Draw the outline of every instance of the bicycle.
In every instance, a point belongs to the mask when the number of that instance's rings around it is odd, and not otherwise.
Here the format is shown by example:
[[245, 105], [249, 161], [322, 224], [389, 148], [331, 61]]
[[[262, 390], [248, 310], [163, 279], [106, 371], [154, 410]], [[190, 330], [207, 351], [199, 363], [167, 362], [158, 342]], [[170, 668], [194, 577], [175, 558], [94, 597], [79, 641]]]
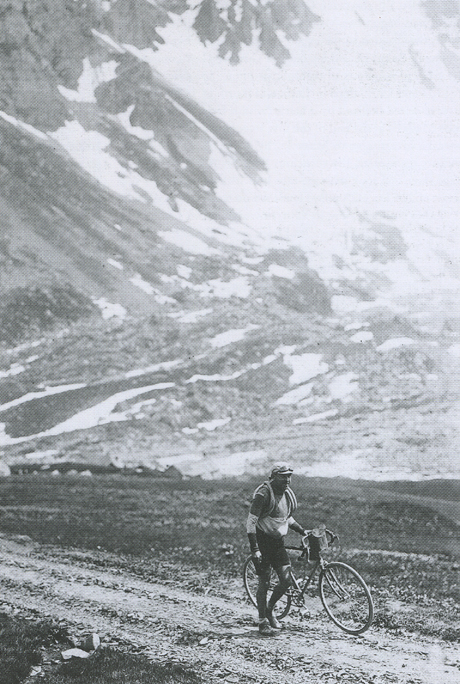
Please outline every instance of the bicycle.
[[[338, 540], [338, 536], [325, 528], [310, 531], [302, 538], [301, 546], [285, 546], [288, 550], [302, 552], [298, 558], [307, 561], [308, 565], [302, 586], [296, 577], [291, 566], [290, 571], [292, 582], [291, 587], [276, 605], [276, 617], [281, 619], [287, 616], [293, 603], [300, 607], [305, 607], [305, 594], [319, 568], [318, 588], [322, 604], [329, 618], [342, 630], [353, 635], [359, 635], [366, 631], [372, 623], [374, 615], [374, 607], [370, 591], [364, 580], [356, 570], [346, 563], [338, 561], [326, 562], [320, 554]], [[243, 567], [243, 582], [250, 601], [257, 608], [256, 595], [258, 578], [252, 556], [248, 556]], [[278, 577], [272, 567], [271, 572], [269, 594], [278, 582]]]

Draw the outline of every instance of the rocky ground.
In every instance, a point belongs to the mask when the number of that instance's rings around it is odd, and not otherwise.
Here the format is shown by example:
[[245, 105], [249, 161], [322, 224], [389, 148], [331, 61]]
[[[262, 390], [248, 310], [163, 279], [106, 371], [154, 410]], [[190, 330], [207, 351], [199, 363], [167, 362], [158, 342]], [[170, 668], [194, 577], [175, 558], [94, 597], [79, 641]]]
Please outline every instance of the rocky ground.
[[[267, 639], [259, 637], [256, 627], [254, 609], [246, 602], [240, 580], [226, 581], [224, 596], [219, 590], [219, 577], [204, 590], [196, 591], [184, 588], [178, 566], [176, 580], [146, 581], [125, 570], [110, 566], [110, 554], [70, 552], [37, 545], [27, 538], [13, 538], [2, 535], [0, 539], [0, 576], [1, 592], [0, 607], [3, 612], [51, 618], [67, 625], [71, 633], [77, 635], [94, 631], [101, 636], [102, 644], [144, 653], [156, 661], [174, 660], [197, 667], [208, 681], [274, 683], [289, 682], [337, 682], [428, 684], [441, 681], [450, 684], [458, 681], [460, 662], [458, 645], [401, 632], [394, 634], [375, 626], [359, 638], [347, 635], [331, 624], [313, 599], [306, 618], [295, 614], [285, 619], [285, 627], [278, 637]], [[41, 675], [55, 666], [56, 654], [51, 652], [45, 657]]]

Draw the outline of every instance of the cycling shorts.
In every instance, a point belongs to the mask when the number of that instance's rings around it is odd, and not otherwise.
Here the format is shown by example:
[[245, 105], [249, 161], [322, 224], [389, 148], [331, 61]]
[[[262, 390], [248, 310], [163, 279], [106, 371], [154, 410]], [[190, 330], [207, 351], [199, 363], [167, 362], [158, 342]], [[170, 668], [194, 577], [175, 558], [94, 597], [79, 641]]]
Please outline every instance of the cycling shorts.
[[262, 555], [262, 559], [261, 562], [256, 569], [257, 574], [263, 574], [268, 570], [271, 565], [275, 570], [285, 566], [290, 565], [289, 557], [284, 544], [284, 537], [271, 537], [261, 530], [257, 529], [256, 534], [259, 549]]

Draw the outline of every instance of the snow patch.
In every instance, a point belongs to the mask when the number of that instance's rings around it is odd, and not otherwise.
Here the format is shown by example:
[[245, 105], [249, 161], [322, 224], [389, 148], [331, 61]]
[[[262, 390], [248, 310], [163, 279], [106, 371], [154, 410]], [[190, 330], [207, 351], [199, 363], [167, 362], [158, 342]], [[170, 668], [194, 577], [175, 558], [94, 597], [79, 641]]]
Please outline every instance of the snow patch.
[[227, 424], [231, 421], [231, 417], [228, 417], [220, 419], [216, 419], [209, 421], [201, 422], [197, 424], [198, 428], [207, 430], [208, 431], [213, 431], [219, 427], [223, 426]]
[[130, 118], [135, 108], [135, 105], [130, 105], [124, 113], [120, 113], [117, 115], [117, 119], [128, 133], [144, 141], [149, 141], [149, 146], [161, 156], [166, 158], [169, 157], [169, 153], [155, 138], [153, 130], [148, 130], [138, 126], [133, 126], [130, 121]]
[[[355, 449], [350, 452], [335, 454], [329, 462], [321, 461], [308, 466], [296, 466], [296, 472], [309, 477], [344, 477], [358, 480], [383, 481], [397, 480], [420, 481], [441, 476], [436, 467], [417, 472], [413, 471], [408, 467], [389, 465], [381, 466], [372, 464], [372, 452], [365, 449]], [[457, 473], [442, 472], [442, 479], [449, 479], [458, 477]]]
[[5, 463], [1, 461], [0, 462], [0, 477], [7, 477], [11, 475], [11, 470], [9, 466]]
[[238, 264], [232, 264], [232, 268], [239, 273], [243, 275], [248, 275], [259, 276], [259, 272], [240, 265]]
[[169, 388], [175, 386], [174, 383], [160, 383], [158, 384], [122, 391], [115, 394], [96, 405], [79, 412], [70, 418], [43, 432], [22, 437], [13, 438], [6, 434], [4, 424], [0, 424], [2, 431], [0, 434], [0, 445], [9, 445], [44, 437], [50, 436], [54, 436], [78, 430], [82, 430], [113, 422], [120, 422], [129, 419], [129, 410], [122, 413], [113, 413], [113, 411], [118, 404], [141, 394], [156, 390]]
[[137, 402], [124, 411], [122, 412], [112, 412], [110, 415], [110, 422], [122, 422], [128, 420], [133, 417], [137, 419], [141, 419], [146, 416], [142, 411], [143, 407], [149, 406], [155, 404], [157, 400], [154, 398], [152, 398]]
[[83, 70], [78, 80], [78, 85], [77, 90], [72, 90], [60, 85], [56, 86], [63, 97], [70, 101], [84, 103], [96, 103], [97, 99], [95, 95], [96, 88], [102, 83], [107, 82], [116, 78], [116, 70], [119, 64], [114, 60], [105, 62], [98, 66], [92, 67], [89, 58], [86, 56], [83, 60]]
[[240, 259], [245, 263], [256, 265], [260, 263], [264, 260], [264, 256], [252, 257], [245, 256]]
[[227, 381], [235, 379], [239, 377], [247, 372], [245, 369], [240, 371], [236, 371], [230, 375], [223, 375], [219, 374], [207, 375], [197, 374], [185, 381], [185, 384], [192, 383], [199, 381], [214, 382], [223, 381]]
[[48, 449], [46, 450], [33, 451], [23, 455], [23, 458], [30, 461], [48, 463], [57, 463], [60, 459], [58, 458], [59, 450], [55, 449]]
[[350, 341], [356, 343], [364, 343], [372, 340], [374, 336], [372, 332], [370, 331], [360, 331], [350, 337]]
[[150, 295], [154, 294], [155, 288], [149, 283], [142, 278], [140, 274], [136, 274], [136, 275], [130, 278], [129, 280], [132, 284], [140, 289], [146, 293]]
[[241, 329], [235, 329], [224, 332], [217, 335], [213, 338], [209, 340], [212, 347], [216, 348], [220, 348], [227, 345], [241, 340], [245, 337], [246, 333], [250, 331], [258, 328], [259, 326], [251, 324], [245, 328]]
[[295, 276], [295, 272], [292, 270], [276, 264], [271, 264], [268, 268], [268, 274], [278, 277], [292, 280]]
[[117, 303], [113, 304], [108, 302], [105, 298], [100, 298], [98, 299], [93, 299], [93, 301], [100, 309], [102, 314], [102, 318], [107, 320], [114, 317], [121, 319], [125, 318], [127, 313], [126, 309], [122, 305]]
[[[49, 134], [50, 137], [58, 142], [80, 166], [103, 185], [113, 192], [138, 201], [146, 202], [145, 193], [151, 200], [155, 206], [169, 214], [174, 214], [165, 195], [160, 191], [154, 181], [146, 179], [132, 169], [124, 167], [107, 151], [111, 143], [110, 139], [95, 130], [86, 131], [78, 121], [66, 121], [64, 126]], [[141, 193], [136, 191], [141, 189]]]
[[107, 261], [108, 264], [119, 270], [124, 270], [124, 269], [123, 265], [119, 262], [111, 258], [108, 258]]
[[359, 389], [359, 384], [356, 382], [359, 378], [358, 374], [351, 372], [350, 372], [334, 377], [329, 384], [329, 390], [332, 400], [345, 400], [349, 398], [349, 395], [353, 393]]
[[246, 474], [251, 474], [258, 470], [257, 464], [267, 459], [267, 453], [263, 450], [256, 450], [245, 452], [237, 452], [227, 455], [212, 458], [203, 463], [203, 470], [201, 474], [204, 479], [218, 479], [224, 477], [237, 477]]
[[401, 337], [399, 338], [393, 338], [387, 340], [376, 348], [378, 351], [385, 352], [397, 348], [401, 346], [406, 346], [415, 344], [415, 340], [411, 338], [405, 337]]
[[284, 356], [284, 363], [293, 369], [293, 373], [289, 380], [289, 385], [295, 385], [307, 382], [309, 380], [319, 375], [326, 373], [329, 369], [328, 364], [322, 361], [323, 354], [307, 353], [306, 354], [293, 356], [288, 354]]
[[21, 364], [17, 363], [13, 363], [8, 370], [4, 371], [0, 371], [0, 378], [3, 378], [17, 375], [25, 371], [26, 367]]
[[348, 324], [344, 326], [344, 331], [348, 332], [354, 330], [359, 330], [364, 327], [369, 327], [370, 324], [367, 322], [361, 322], [357, 321]]
[[[249, 242], [252, 244], [252, 239], [253, 235], [252, 231], [242, 224], [235, 221], [229, 221], [227, 225], [220, 223], [201, 213], [195, 208], [177, 196], [176, 200], [177, 210], [174, 215], [190, 228], [198, 232], [208, 238], [230, 246], [242, 247]], [[256, 237], [263, 247], [263, 241]]]
[[279, 355], [288, 356], [292, 354], [293, 354], [297, 347], [297, 345], [281, 345], [274, 350], [274, 354]]
[[331, 306], [334, 312], [339, 313], [344, 313], [353, 312], [357, 310], [358, 301], [355, 297], [343, 295], [333, 295], [331, 298]]
[[176, 268], [178, 275], [182, 278], [189, 279], [192, 272], [191, 268], [185, 265], [180, 264], [176, 266]]
[[[30, 342], [23, 343], [13, 348], [6, 350], [7, 355], [8, 354], [15, 354], [29, 348], [34, 348], [42, 344], [46, 341], [44, 337], [41, 339]], [[63, 335], [58, 335], [55, 337], [61, 336]]]
[[[202, 455], [200, 454], [190, 453], [192, 454], [184, 454], [168, 456], [164, 457], [156, 458], [156, 462], [163, 468], [165, 469], [172, 466], [179, 467], [191, 463], [202, 461]], [[180, 467], [182, 472], [187, 472]]]
[[95, 29], [91, 29], [91, 33], [117, 52], [123, 55], [126, 51], [121, 45], [117, 43], [109, 36], [100, 32]]
[[128, 378], [137, 377], [162, 370], [168, 370], [174, 368], [183, 363], [183, 359], [176, 359], [170, 361], [160, 362], [141, 369], [134, 369], [125, 373], [123, 377]]
[[252, 288], [245, 276], [243, 276], [227, 281], [223, 281], [219, 279], [210, 280], [194, 288], [195, 289], [201, 291], [200, 297], [215, 297], [225, 299], [234, 296], [238, 298], [248, 298], [251, 292]]
[[213, 309], [212, 308], [204, 309], [185, 313], [184, 311], [176, 313], [169, 313], [168, 316], [174, 318], [176, 318], [178, 322], [185, 323], [192, 323], [196, 322], [199, 318], [212, 313]]
[[460, 358], [460, 344], [456, 344], [451, 346], [447, 350], [449, 354], [455, 358]]
[[332, 417], [338, 414], [338, 409], [331, 409], [321, 413], [315, 414], [305, 417], [294, 419], [292, 423], [294, 425], [299, 425], [299, 424], [315, 422]]
[[4, 411], [32, 400], [64, 392], [72, 391], [86, 387], [86, 383], [78, 383], [60, 386], [48, 387], [42, 391], [34, 392], [30, 392], [18, 398], [4, 404], [0, 405], [0, 411]]
[[278, 399], [276, 400], [275, 405], [294, 405], [309, 396], [313, 387], [313, 382], [296, 388], [286, 393]]

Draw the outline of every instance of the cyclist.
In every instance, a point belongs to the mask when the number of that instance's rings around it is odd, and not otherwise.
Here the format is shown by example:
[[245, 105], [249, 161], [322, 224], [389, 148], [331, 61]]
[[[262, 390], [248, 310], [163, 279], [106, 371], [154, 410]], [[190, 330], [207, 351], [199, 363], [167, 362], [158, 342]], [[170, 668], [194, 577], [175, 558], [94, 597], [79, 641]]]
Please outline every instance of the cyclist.
[[[256, 596], [259, 620], [259, 633], [264, 636], [274, 636], [282, 626], [273, 613], [274, 606], [291, 585], [290, 562], [284, 543], [284, 539], [290, 528], [302, 535], [306, 534], [304, 528], [293, 519], [292, 515], [297, 506], [297, 500], [290, 486], [293, 469], [287, 462], [273, 464], [268, 480], [255, 489], [247, 521], [247, 530], [251, 552], [258, 577], [258, 587]], [[275, 586], [267, 605], [267, 596], [272, 566], [276, 572], [280, 582]]]

